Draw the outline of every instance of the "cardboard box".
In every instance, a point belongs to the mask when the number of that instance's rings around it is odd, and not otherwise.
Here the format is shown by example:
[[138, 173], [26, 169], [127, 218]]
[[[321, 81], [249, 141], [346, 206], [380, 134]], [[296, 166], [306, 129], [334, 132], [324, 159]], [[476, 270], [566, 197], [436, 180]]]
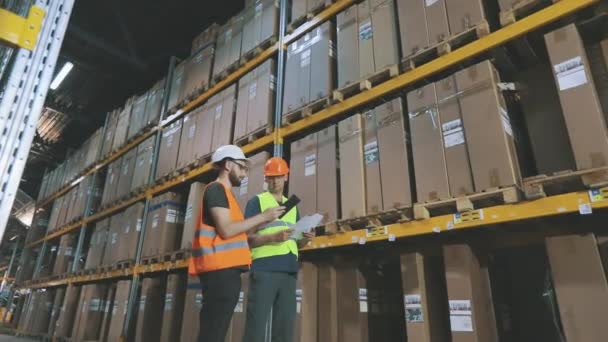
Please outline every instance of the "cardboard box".
[[[464, 93], [459, 97], [463, 118], [467, 145], [472, 168], [475, 191], [479, 192], [491, 188], [511, 186], [520, 184], [521, 174], [515, 142], [513, 129], [505, 101], [498, 88], [499, 78], [497, 72], [488, 60], [456, 73], [457, 90]], [[450, 166], [448, 162], [448, 168], [451, 172]], [[484, 87], [484, 83], [490, 85]]]
[[380, 172], [380, 158], [378, 145], [377, 124], [376, 111], [373, 109], [362, 114], [364, 131], [363, 151], [365, 170], [365, 192], [366, 214], [376, 214], [383, 211], [382, 197], [382, 190]]
[[[324, 223], [330, 222], [334, 222], [339, 218], [338, 201], [338, 172], [339, 164], [337, 152], [337, 129], [336, 125], [332, 125], [316, 133], [317, 142], [315, 160], [311, 160], [312, 153], [307, 155], [309, 163], [307, 164], [309, 168], [316, 166], [316, 176], [308, 176], [307, 178], [316, 179], [316, 189], [315, 193], [316, 199], [316, 211], [313, 213], [321, 213], [324, 217]], [[298, 206], [301, 210], [302, 203]], [[305, 191], [311, 191], [306, 189]]]
[[289, 192], [290, 196], [295, 194], [302, 200], [298, 206], [301, 216], [309, 215], [316, 213], [317, 205], [317, 165], [318, 161], [317, 146], [317, 133], [314, 133], [296, 141], [291, 144], [290, 178], [289, 185]]
[[181, 249], [191, 249], [194, 236], [201, 213], [201, 205], [205, 187], [206, 185], [200, 182], [193, 182], [190, 187], [186, 209], [184, 223], [184, 230], [182, 236]]
[[448, 303], [441, 251], [432, 249], [418, 252], [405, 253], [401, 255], [401, 271], [407, 340], [413, 342], [438, 342], [450, 340], [450, 328], [448, 314]]
[[363, 146], [363, 125], [361, 113], [353, 116], [338, 123], [340, 166], [340, 183], [349, 185], [341, 187], [341, 198], [342, 218], [347, 219], [365, 216], [366, 212], [365, 177]]
[[247, 121], [250, 98], [250, 89], [257, 91], [257, 85], [253, 86], [251, 83], [255, 72], [252, 71], [243, 76], [238, 82], [237, 92], [238, 92], [235, 115], [234, 130], [234, 139], [237, 140], [246, 136], [248, 132], [247, 125]]
[[285, 83], [283, 98], [283, 113], [289, 112], [298, 108], [299, 107], [300, 89], [303, 86], [309, 87], [309, 78], [306, 78], [307, 82], [305, 85], [301, 84], [300, 73], [299, 69], [301, 64], [300, 47], [296, 44], [290, 44], [287, 51], [287, 56], [285, 64], [286, 76], [289, 75], [289, 81]]
[[47, 332], [48, 336], [54, 336], [57, 328], [59, 316], [60, 316], [65, 298], [66, 292], [66, 288], [60, 287], [56, 289], [49, 321], [49, 326]]
[[117, 282], [116, 288], [116, 292], [115, 297], [112, 308], [111, 313], [110, 325], [107, 337], [107, 341], [118, 341], [122, 334], [125, 317], [127, 309], [128, 300], [131, 284], [131, 280], [122, 280]]
[[134, 100], [130, 121], [128, 126], [127, 141], [134, 137], [139, 133], [146, 123], [146, 104], [148, 100], [148, 91], [142, 95], [138, 97]]
[[195, 54], [196, 52], [209, 45], [214, 44], [216, 40], [219, 27], [216, 23], [213, 23], [202, 32], [193, 39], [192, 46], [191, 54]]
[[196, 126], [197, 121], [196, 118], [197, 112], [189, 112], [183, 119], [183, 125], [181, 137], [179, 145], [179, 150], [177, 162], [177, 169], [180, 169], [186, 166], [190, 163], [194, 161], [194, 155], [193, 151], [195, 147], [194, 142], [196, 137], [197, 125]]
[[218, 94], [216, 94], [202, 107], [198, 110], [197, 119], [197, 128], [196, 137], [193, 145], [197, 147], [194, 150], [194, 158], [197, 160], [202, 157], [209, 155], [212, 153], [211, 147], [213, 134], [214, 113], [211, 108], [216, 109], [212, 106], [216, 105], [219, 98]]
[[393, 0], [370, 0], [370, 7], [373, 30], [374, 58], [374, 67], [375, 71], [379, 71], [387, 67], [395, 64], [399, 62], [399, 49], [396, 22], [395, 4]]
[[238, 202], [243, 212], [244, 212], [248, 201], [259, 194], [267, 190], [264, 173], [264, 166], [266, 162], [270, 157], [269, 152], [260, 152], [250, 158], [251, 162], [248, 175], [241, 183], [241, 186], [237, 188], [233, 188], [233, 191]]
[[122, 198], [125, 196], [129, 195], [132, 181], [134, 177], [135, 164], [136, 164], [137, 149], [133, 148], [125, 154], [122, 158], [121, 169], [119, 177], [117, 189], [116, 194], [116, 198]]
[[144, 203], [140, 202], [131, 206], [125, 210], [122, 228], [120, 232], [120, 241], [119, 245], [121, 250], [115, 261], [131, 260], [135, 260], [136, 252], [138, 244], [139, 235], [142, 229], [144, 209]]
[[146, 112], [144, 124], [144, 127], [158, 122], [160, 118], [161, 114], [162, 104], [164, 96], [165, 86], [166, 80], [162, 79], [155, 84], [153, 88], [149, 91], [148, 95], [148, 99], [146, 103]]
[[605, 166], [608, 162], [608, 143], [605, 118], [603, 113], [589, 65], [583, 42], [575, 25], [571, 24], [545, 35], [545, 40], [553, 68], [555, 80], [558, 87], [560, 100], [577, 168], [581, 170]]
[[357, 16], [358, 38], [359, 69], [359, 79], [374, 72], [374, 38], [373, 40], [374, 29], [371, 16], [370, 0], [365, 0], [358, 4]]
[[457, 245], [444, 245], [443, 251], [450, 317], [451, 336], [453, 342], [470, 341], [498, 341], [498, 336], [491, 290], [489, 280], [487, 261], [480, 258], [480, 254], [474, 252], [471, 246], [463, 244]]
[[126, 142], [131, 113], [133, 98], [129, 98], [125, 104], [125, 106], [119, 114], [117, 122], [116, 129], [112, 143], [112, 152], [123, 146]]
[[131, 184], [131, 191], [142, 188], [147, 185], [150, 178], [150, 175], [153, 162], [153, 156], [155, 144], [155, 137], [150, 137], [137, 146], [133, 176]]
[[247, 312], [247, 307], [249, 284], [249, 273], [245, 272], [241, 274], [241, 290], [239, 295], [239, 299], [234, 309], [234, 314], [233, 314], [229, 332], [226, 340], [229, 340], [233, 342], [239, 342], [243, 341], [243, 336], [244, 336]]
[[77, 325], [72, 335], [72, 338], [78, 341], [93, 340], [97, 340], [100, 335], [101, 326], [104, 310], [104, 306], [103, 304], [107, 295], [107, 285], [101, 284], [93, 284], [83, 286], [82, 296], [80, 317], [77, 321]]
[[104, 157], [110, 153], [113, 149], [113, 143], [115, 132], [117, 128], [118, 121], [118, 117], [121, 112], [117, 110], [113, 110], [107, 114], [105, 129], [105, 135], [104, 133], [103, 143], [100, 156]]
[[275, 91], [276, 82], [275, 77], [275, 63], [272, 59], [265, 62], [255, 69], [249, 86], [249, 98], [247, 120], [247, 133], [252, 133], [264, 127], [270, 127], [274, 113]]
[[378, 147], [380, 158], [380, 174], [382, 190], [382, 203], [384, 211], [396, 208], [409, 207], [412, 205], [412, 195], [410, 169], [411, 152], [408, 148], [407, 143], [411, 139], [407, 135], [405, 126], [402, 100], [398, 98], [387, 102], [375, 108], [377, 123]]
[[86, 152], [84, 166], [85, 168], [91, 165], [96, 162], [99, 157], [99, 155], [103, 139], [103, 127], [99, 129], [91, 136], [87, 151]]
[[185, 68], [188, 63], [188, 60], [185, 60], [175, 66], [171, 83], [169, 94], [168, 104], [167, 108], [171, 109], [177, 106], [183, 99], [181, 92], [183, 86], [185, 82]]
[[139, 302], [135, 330], [135, 341], [138, 342], [158, 340], [161, 332], [163, 314], [164, 286], [159, 276], [154, 278], [144, 278], [142, 282], [141, 293], [139, 298]]
[[[538, 174], [550, 174], [565, 170], [575, 170], [576, 166], [559, 98], [552, 74], [551, 65], [547, 63], [523, 70], [514, 76], [515, 81], [523, 85], [518, 92], [525, 122], [536, 167]], [[537, 101], [540, 97], [543, 101]]]
[[[452, 0], [447, 2], [447, 10], [450, 30], [452, 35], [456, 35], [476, 26], [487, 20], [486, 15], [486, 6], [491, 6], [489, 2], [485, 2], [482, 0], [476, 0], [472, 1], [466, 0], [458, 0], [456, 1]], [[497, 10], [497, 8], [489, 7], [488, 10], [493, 11]], [[432, 24], [429, 20], [429, 28]]]
[[175, 193], [169, 192], [153, 198], [147, 220], [143, 249], [143, 256], [146, 257], [156, 256], [163, 253], [171, 252], [177, 250], [182, 237], [184, 218], [181, 195]]
[[108, 204], [112, 202], [116, 199], [116, 193], [120, 176], [120, 172], [122, 163], [122, 157], [113, 162], [108, 165], [106, 176], [106, 180], [104, 184], [104, 189], [102, 199], [102, 204]]
[[202, 50], [195, 53], [186, 61], [184, 68], [184, 80], [181, 86], [180, 94], [180, 98], [183, 99], [191, 96], [200, 94], [208, 85], [211, 77], [211, 68], [213, 61], [215, 51], [215, 47], [213, 45], [202, 49]]
[[[183, 317], [199, 317], [200, 311], [202, 307], [203, 298], [202, 287], [199, 281], [198, 277], [189, 277], [186, 294]], [[200, 320], [194, 319], [182, 319], [181, 342], [196, 342], [198, 338]]]
[[425, 8], [425, 3], [421, 1], [400, 0], [396, 0], [398, 11], [399, 27], [401, 42], [402, 56], [407, 57], [412, 55], [419, 51], [429, 47], [429, 38]]
[[[474, 166], [469, 154], [470, 146], [473, 142], [469, 140], [469, 136], [470, 132], [466, 129], [468, 120], [470, 121], [470, 125], [479, 124], [475, 121], [478, 117], [468, 119], [469, 110], [473, 110], [472, 106], [480, 105], [476, 101], [471, 99], [467, 112], [461, 104], [464, 95], [460, 97], [456, 96], [460, 88], [457, 88], [456, 77], [450, 76], [436, 83], [438, 109], [441, 126], [445, 159], [446, 163], [451, 197], [461, 196], [473, 193], [475, 190], [473, 180], [473, 176], [471, 168], [478, 165]], [[463, 93], [464, 94], [477, 94], [476, 90]], [[483, 148], [481, 145], [478, 149]]]
[[[310, 89], [309, 97], [311, 102], [318, 100], [331, 95], [336, 83], [335, 79], [336, 69], [336, 53], [335, 38], [336, 30], [333, 22], [327, 22], [315, 29], [311, 38], [312, 43], [311, 50]], [[318, 40], [318, 42], [313, 41]]]
[[123, 241], [120, 237], [121, 237], [121, 233], [124, 227], [125, 216], [125, 212], [119, 212], [111, 217], [109, 220], [109, 226], [107, 235], [107, 239], [104, 250], [103, 257], [102, 265], [110, 265], [119, 260], [122, 260], [124, 257], [124, 251], [121, 245]]
[[110, 221], [111, 219], [107, 218], [100, 221], [95, 224], [95, 229], [91, 236], [87, 258], [85, 264], [85, 269], [92, 269], [96, 268], [102, 264], [105, 246], [109, 229]]
[[[185, 300], [187, 285], [187, 276], [183, 273], [178, 273], [176, 274], [170, 274], [167, 276], [167, 280], [162, 319], [162, 325], [160, 338], [160, 342], [170, 342], [178, 340], [181, 335], [181, 327], [184, 310]], [[187, 318], [196, 321], [195, 316]]]
[[177, 161], [179, 150], [179, 146], [182, 130], [182, 124], [183, 120], [178, 120], [167, 127], [163, 129], [157, 167], [156, 176], [157, 179], [166, 175], [176, 169]]
[[581, 235], [570, 235], [550, 237], [546, 238], [546, 247], [550, 265], [565, 338], [569, 341], [603, 341], [608, 332], [608, 328], [603, 323], [603, 319], [608, 313], [608, 284], [598, 248], [598, 244], [595, 236], [589, 233]]
[[449, 38], [450, 36], [450, 27], [448, 23], [448, 14], [446, 8], [446, 0], [440, 0], [436, 1], [424, 1], [427, 27], [430, 46], [433, 46]]
[[359, 53], [358, 41], [359, 37], [358, 14], [358, 9], [359, 5], [354, 5], [337, 14], [337, 42], [339, 50], [337, 68], [338, 66], [338, 89], [360, 79], [359, 70]]
[[236, 103], [236, 85], [232, 85], [221, 92], [222, 104], [218, 107], [216, 107], [215, 112], [213, 128], [213, 134], [211, 150], [214, 151], [221, 146], [233, 143], [232, 142], [233, 134], [234, 118]]
[[258, 0], [244, 10], [244, 23], [242, 47], [243, 54], [249, 53], [258, 46], [270, 38], [276, 36], [278, 32], [278, 3], [273, 0]]
[[299, 270], [296, 292], [296, 312], [295, 331], [294, 342], [317, 342], [317, 330], [318, 324], [317, 320], [318, 312], [318, 275], [316, 265], [307, 262], [303, 262]]
[[215, 53], [212, 73], [212, 77], [214, 78], [223, 72], [227, 68], [228, 64], [228, 60], [230, 52], [231, 47], [232, 31], [232, 18], [219, 28], [216, 43], [216, 48]]
[[112, 317], [112, 313], [116, 292], [116, 286], [112, 285], [109, 285], [107, 294], [104, 302], [103, 303], [103, 316], [100, 331], [100, 336], [98, 341], [107, 341], [107, 339], [109, 332]]
[[232, 18], [233, 25], [232, 26], [232, 38], [230, 41], [230, 52], [227, 64], [230, 65], [236, 63], [240, 61], [243, 39], [243, 31], [244, 19], [243, 12], [240, 12]]

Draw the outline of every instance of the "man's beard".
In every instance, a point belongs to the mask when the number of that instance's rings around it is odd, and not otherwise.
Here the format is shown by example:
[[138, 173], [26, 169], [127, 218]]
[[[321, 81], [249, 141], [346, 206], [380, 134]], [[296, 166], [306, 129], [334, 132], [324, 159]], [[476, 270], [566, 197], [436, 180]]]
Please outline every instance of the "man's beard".
[[239, 187], [241, 184], [241, 179], [235, 175], [231, 172], [229, 174], [229, 179], [231, 183], [232, 187]]

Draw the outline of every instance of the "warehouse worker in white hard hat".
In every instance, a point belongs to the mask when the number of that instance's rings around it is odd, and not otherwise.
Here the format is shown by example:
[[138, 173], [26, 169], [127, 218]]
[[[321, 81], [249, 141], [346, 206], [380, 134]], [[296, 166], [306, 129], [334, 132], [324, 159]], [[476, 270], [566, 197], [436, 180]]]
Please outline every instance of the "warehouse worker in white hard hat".
[[248, 175], [249, 161], [239, 147], [232, 145], [227, 145], [217, 148], [212, 157], [212, 161], [218, 173], [217, 179], [206, 186], [203, 195], [201, 215], [198, 221], [192, 247], [192, 255], [189, 261], [189, 274], [200, 278], [203, 295], [203, 303], [200, 315], [200, 328], [198, 342], [224, 342], [241, 289], [241, 274], [249, 270], [251, 263], [251, 254], [248, 244], [248, 233], [253, 232], [259, 227], [274, 221], [284, 213], [284, 207], [270, 208], [256, 216], [245, 219], [237, 201], [232, 193], [231, 188], [240, 186], [241, 181]]
[[[252, 248], [253, 263], [251, 268], [249, 292], [247, 306], [247, 317], [243, 342], [265, 342], [266, 328], [268, 321], [272, 318], [272, 342], [293, 342], [296, 311], [296, 286], [299, 267], [298, 262], [298, 249], [304, 246], [314, 237], [314, 233], [304, 233], [303, 238], [297, 241], [292, 238], [293, 231], [289, 228], [299, 220], [299, 210], [295, 207], [282, 217], [264, 225], [256, 231], [249, 234], [249, 242]], [[268, 185], [268, 190], [252, 198], [247, 204], [245, 217], [253, 217], [270, 208], [280, 207], [287, 199], [284, 195], [285, 184], [288, 180], [289, 168], [285, 160], [279, 157], [273, 157], [266, 162], [264, 170], [265, 178]]]

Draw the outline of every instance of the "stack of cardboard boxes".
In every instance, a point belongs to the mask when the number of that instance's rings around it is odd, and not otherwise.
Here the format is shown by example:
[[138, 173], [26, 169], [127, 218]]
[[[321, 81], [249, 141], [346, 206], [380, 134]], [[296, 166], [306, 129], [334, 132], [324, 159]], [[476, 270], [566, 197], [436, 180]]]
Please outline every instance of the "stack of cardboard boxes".
[[62, 306], [61, 307], [59, 315], [57, 319], [55, 331], [53, 336], [59, 338], [67, 338], [71, 337], [72, 328], [74, 323], [74, 319], [77, 311], [78, 311], [78, 301], [80, 297], [81, 287], [74, 285], [68, 285], [65, 294]]
[[154, 143], [154, 137], [150, 137], [137, 146], [133, 175], [130, 190], [132, 192], [142, 189], [149, 184], [148, 183], [153, 163]]
[[335, 222], [339, 217], [338, 207], [339, 203], [338, 196], [338, 168], [336, 126], [334, 125], [296, 141], [291, 144], [291, 152], [289, 190], [290, 195], [295, 194], [302, 200], [298, 207], [302, 216], [317, 213], [324, 215], [324, 222]]
[[227, 21], [224, 25], [220, 27], [217, 37], [215, 58], [213, 66], [213, 78], [218, 80], [227, 69], [231, 70], [240, 60], [243, 35], [244, 16], [241, 12]]
[[155, 197], [151, 200], [150, 209], [146, 222], [146, 226], [143, 249], [143, 257], [152, 257], [178, 250], [182, 239], [182, 235], [184, 220], [184, 205], [181, 195], [176, 193], [168, 192], [168, 193]]
[[256, 0], [251, 5], [247, 6], [243, 12], [243, 26], [242, 49], [242, 55], [250, 54], [260, 45], [266, 42], [270, 39], [277, 36], [279, 27], [278, 22], [279, 19], [278, 4], [275, 0]]
[[251, 163], [249, 167], [249, 172], [247, 177], [241, 181], [241, 186], [232, 189], [238, 202], [244, 212], [247, 204], [250, 199], [266, 190], [266, 186], [264, 172], [264, 165], [270, 157], [268, 152], [262, 152], [250, 157]]
[[499, 78], [496, 71], [488, 60], [457, 73], [434, 84], [430, 84], [408, 94], [409, 113], [412, 139], [413, 161], [416, 178], [416, 190], [419, 202], [426, 202], [478, 192], [493, 188], [512, 186], [520, 183], [521, 175], [514, 133], [506, 103], [498, 87]]
[[52, 274], [55, 275], [60, 275], [70, 271], [72, 266], [73, 260], [74, 235], [66, 234], [61, 237], [60, 240], [56, 258]]
[[104, 259], [103, 257], [109, 229], [110, 225], [111, 218], [106, 218], [96, 223], [93, 231], [90, 238], [89, 248], [86, 259], [84, 269], [94, 269], [101, 265]]
[[143, 278], [137, 313], [137, 320], [135, 326], [135, 341], [140, 342], [158, 340], [160, 336], [163, 318], [164, 290], [165, 285], [160, 277]]
[[335, 34], [335, 28], [333, 22], [328, 22], [306, 34], [301, 38], [289, 45], [285, 70], [285, 85], [282, 111], [284, 115], [315, 101], [326, 97], [330, 95], [335, 86], [335, 63], [336, 59]]
[[102, 284], [83, 285], [82, 288], [72, 331], [71, 338], [77, 341], [87, 341], [99, 339], [105, 311], [105, 303], [109, 289], [108, 285]]
[[107, 337], [107, 341], [115, 341], [119, 340], [122, 333], [126, 314], [131, 282], [130, 280], [122, 280], [117, 283], [113, 304], [110, 313], [110, 322]]
[[[184, 316], [185, 299], [187, 288], [187, 278], [186, 274], [180, 273], [170, 274], [167, 277], [166, 291], [164, 297], [164, 303], [162, 317], [162, 324], [160, 338], [160, 342], [171, 342], [180, 338], [181, 327]], [[196, 321], [195, 317], [187, 317], [187, 320]]]
[[393, 0], [367, 0], [352, 6], [337, 15], [338, 71], [338, 88], [342, 87], [397, 63], [399, 58], [395, 8]]
[[265, 62], [239, 80], [238, 87], [238, 93], [236, 109], [236, 116], [234, 126], [234, 139], [235, 141], [259, 130], [269, 128], [272, 122], [272, 116], [274, 112], [275, 88], [275, 63], [272, 59]]

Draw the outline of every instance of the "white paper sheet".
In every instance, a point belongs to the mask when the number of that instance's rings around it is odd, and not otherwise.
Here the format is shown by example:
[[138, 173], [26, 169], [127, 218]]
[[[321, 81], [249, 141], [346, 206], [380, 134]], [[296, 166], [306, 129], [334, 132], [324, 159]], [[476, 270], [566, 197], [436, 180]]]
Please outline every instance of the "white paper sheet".
[[302, 233], [306, 232], [310, 232], [313, 228], [319, 225], [323, 219], [323, 215], [319, 214], [315, 214], [308, 216], [304, 216], [291, 227], [294, 231], [291, 238], [299, 240], [303, 238]]

